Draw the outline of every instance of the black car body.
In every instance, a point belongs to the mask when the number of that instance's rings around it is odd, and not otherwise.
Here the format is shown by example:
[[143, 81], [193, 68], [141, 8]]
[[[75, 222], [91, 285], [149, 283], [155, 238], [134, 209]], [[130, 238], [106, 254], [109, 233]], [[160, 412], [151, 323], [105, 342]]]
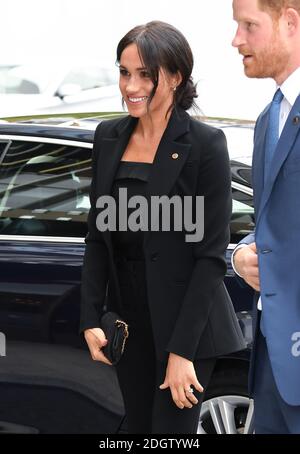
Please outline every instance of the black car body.
[[[89, 204], [88, 196], [91, 176], [91, 152], [95, 125], [110, 115], [84, 121], [72, 121], [67, 124], [50, 125], [51, 121], [38, 124], [18, 123], [4, 123], [0, 125], [0, 330], [0, 433], [116, 433], [126, 431], [122, 400], [114, 369], [104, 364], [92, 361], [83, 340], [78, 334], [81, 269], [84, 250], [84, 238], [87, 230], [86, 221]], [[219, 359], [211, 384], [206, 394], [198, 432], [239, 432], [245, 425], [249, 404], [247, 393], [247, 376], [251, 343], [251, 315], [252, 293], [249, 288], [240, 286], [234, 275], [230, 262], [231, 252], [237, 242], [254, 228], [254, 215], [250, 174], [251, 167], [232, 160], [233, 212], [231, 226], [231, 243], [227, 251], [228, 270], [226, 284], [232, 299], [249, 348], [232, 356]], [[221, 408], [233, 404], [234, 427], [226, 427]], [[219, 431], [211, 417], [209, 402], [216, 406], [223, 425]]]

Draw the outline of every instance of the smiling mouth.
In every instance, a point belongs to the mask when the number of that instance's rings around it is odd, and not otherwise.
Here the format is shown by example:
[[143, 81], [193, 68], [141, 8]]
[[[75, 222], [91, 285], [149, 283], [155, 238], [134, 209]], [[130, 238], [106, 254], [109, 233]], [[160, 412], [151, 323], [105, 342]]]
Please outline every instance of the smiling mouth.
[[143, 102], [149, 98], [146, 96], [144, 97], [128, 97], [128, 99], [130, 102], [135, 104]]

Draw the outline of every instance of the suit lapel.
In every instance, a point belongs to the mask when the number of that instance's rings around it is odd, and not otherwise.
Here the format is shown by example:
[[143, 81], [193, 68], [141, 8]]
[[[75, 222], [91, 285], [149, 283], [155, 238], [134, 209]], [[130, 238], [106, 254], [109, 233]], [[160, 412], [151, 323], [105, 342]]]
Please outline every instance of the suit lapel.
[[107, 195], [111, 193], [112, 186], [117, 169], [120, 161], [129, 141], [131, 135], [137, 123], [137, 119], [132, 117], [128, 116], [126, 120], [116, 126], [115, 137], [101, 137], [100, 145], [101, 153], [101, 157], [99, 161], [98, 176], [99, 174], [99, 195]]
[[[180, 109], [176, 110], [174, 109], [172, 113], [166, 129], [159, 144], [152, 167], [147, 187], [147, 193], [146, 197], [149, 205], [151, 202], [151, 195], [161, 196], [162, 195], [168, 195], [180, 173], [183, 166], [186, 161], [190, 151], [191, 144], [178, 141], [178, 139], [186, 134], [189, 130], [190, 119], [188, 114], [184, 111]], [[98, 164], [98, 196], [111, 194], [112, 185], [119, 163], [129, 141], [131, 135], [137, 123], [137, 119], [129, 116], [125, 120], [116, 126], [115, 137], [102, 137], [100, 144], [101, 152]], [[104, 232], [105, 241], [110, 242], [110, 232], [108, 231]], [[149, 231], [145, 232], [144, 243], [146, 242], [149, 235]]]
[[277, 145], [271, 165], [269, 176], [266, 182], [259, 207], [259, 211], [257, 221], [258, 224], [262, 212], [271, 194], [274, 183], [283, 164], [291, 150], [299, 132], [300, 128], [300, 123], [293, 120], [297, 117], [300, 118], [300, 95], [299, 95], [289, 115]]
[[[155, 156], [147, 187], [147, 196], [148, 206], [151, 206], [151, 196], [157, 196], [168, 195], [173, 187], [189, 155], [191, 147], [191, 144], [183, 141], [178, 141], [189, 131], [190, 121], [189, 115], [184, 110], [174, 110], [169, 121], [168, 125], [163, 135]], [[148, 230], [144, 236], [144, 246], [149, 238], [150, 231]]]
[[268, 121], [268, 115], [269, 105], [261, 115], [257, 122], [256, 129], [257, 130], [254, 137], [254, 146], [253, 161], [252, 174], [254, 193], [254, 204], [256, 213], [258, 213], [261, 199], [263, 191], [264, 181], [264, 153], [266, 134], [267, 127]]
[[[116, 126], [115, 133], [115, 137], [101, 137], [99, 146], [101, 150], [100, 158], [98, 162], [98, 187], [97, 196], [110, 195], [115, 175], [120, 161], [128, 143], [131, 135], [137, 122], [135, 118], [128, 116], [126, 119]], [[108, 230], [102, 232], [103, 237], [107, 244], [110, 251], [112, 246], [111, 241], [111, 232]]]

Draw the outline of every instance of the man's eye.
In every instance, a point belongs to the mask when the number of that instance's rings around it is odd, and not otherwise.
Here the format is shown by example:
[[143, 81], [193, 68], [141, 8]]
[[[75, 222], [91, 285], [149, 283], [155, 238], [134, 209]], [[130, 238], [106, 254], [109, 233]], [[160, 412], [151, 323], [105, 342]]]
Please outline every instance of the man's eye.
[[248, 22], [247, 21], [246, 26], [248, 30], [252, 30], [254, 28], [255, 24], [250, 22]]

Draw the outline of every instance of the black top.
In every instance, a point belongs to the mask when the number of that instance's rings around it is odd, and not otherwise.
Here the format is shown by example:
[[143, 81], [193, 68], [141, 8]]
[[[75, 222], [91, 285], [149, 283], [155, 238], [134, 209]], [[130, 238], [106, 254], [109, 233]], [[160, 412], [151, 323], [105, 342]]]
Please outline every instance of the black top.
[[[116, 231], [111, 233], [112, 242], [114, 250], [115, 256], [124, 256], [127, 258], [135, 260], [144, 260], [143, 247], [144, 232], [140, 230], [136, 231], [132, 231], [128, 226], [128, 219], [131, 213], [137, 210], [139, 206], [135, 208], [127, 208], [127, 217], [126, 221], [127, 229], [126, 231], [119, 231], [119, 188], [127, 188], [126, 206], [128, 207], [128, 202], [130, 198], [137, 195], [142, 196], [146, 196], [146, 187], [150, 173], [152, 164], [143, 162], [120, 161], [120, 163], [113, 184], [111, 194], [114, 198], [116, 202]], [[139, 225], [140, 219], [138, 217], [135, 222]]]
[[[156, 161], [146, 187], [150, 197], [149, 185], [151, 180], [151, 195], [163, 194], [190, 195], [194, 198], [198, 195], [205, 195], [205, 233], [202, 241], [188, 243], [183, 237], [184, 231], [164, 234], [153, 232], [144, 244], [145, 263], [147, 259], [146, 288], [156, 353], [158, 361], [167, 361], [169, 351], [191, 360], [223, 356], [246, 347], [243, 337], [223, 281], [226, 271], [225, 251], [230, 239], [228, 226], [231, 214], [231, 186], [229, 161], [224, 132], [191, 118], [180, 106], [172, 111], [165, 135], [157, 151]], [[96, 228], [98, 212], [94, 202], [88, 218], [89, 234], [86, 238], [85, 258], [82, 276], [82, 305], [80, 331], [99, 326], [99, 317], [106, 302], [108, 311], [117, 311], [121, 284], [112, 278], [118, 271], [116, 264], [107, 256], [111, 246], [111, 235], [104, 234], [100, 237]], [[95, 133], [95, 149], [103, 148], [104, 139], [106, 149], [94, 163], [94, 170], [101, 180], [101, 185], [92, 184], [91, 189], [91, 199], [95, 201], [109, 182], [116, 175], [110, 173], [114, 167], [115, 156], [123, 154], [125, 146], [139, 119], [129, 116], [101, 122]], [[171, 159], [176, 151], [179, 159]]]

